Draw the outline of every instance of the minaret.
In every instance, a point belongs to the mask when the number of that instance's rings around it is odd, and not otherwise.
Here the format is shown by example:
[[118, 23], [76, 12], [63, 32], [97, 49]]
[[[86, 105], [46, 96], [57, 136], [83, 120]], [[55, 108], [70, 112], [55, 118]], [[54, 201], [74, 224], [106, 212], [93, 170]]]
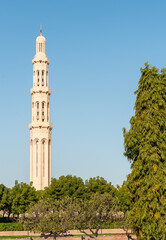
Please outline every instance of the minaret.
[[40, 36], [37, 37], [36, 42], [36, 54], [32, 60], [33, 68], [33, 88], [31, 88], [32, 102], [32, 121], [29, 125], [30, 133], [30, 182], [32, 182], [34, 187], [38, 190], [42, 190], [46, 187], [50, 185], [51, 179], [51, 131], [53, 126], [50, 122], [50, 98], [51, 90], [49, 87], [49, 77], [48, 73], [49, 61], [46, 55], [46, 39], [42, 36], [42, 32], [40, 29]]

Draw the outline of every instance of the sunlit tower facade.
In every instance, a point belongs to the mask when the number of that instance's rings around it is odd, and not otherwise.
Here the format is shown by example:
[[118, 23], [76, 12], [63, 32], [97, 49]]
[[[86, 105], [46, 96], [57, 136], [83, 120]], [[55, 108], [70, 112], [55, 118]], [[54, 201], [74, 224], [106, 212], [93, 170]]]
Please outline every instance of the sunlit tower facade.
[[49, 87], [49, 60], [46, 54], [46, 39], [42, 36], [42, 32], [40, 29], [40, 36], [37, 37], [36, 42], [36, 54], [32, 60], [33, 68], [33, 87], [31, 88], [32, 102], [32, 121], [29, 125], [30, 133], [30, 181], [37, 190], [42, 190], [46, 187], [50, 185], [51, 181], [51, 131], [53, 126], [50, 122], [50, 98], [51, 90]]

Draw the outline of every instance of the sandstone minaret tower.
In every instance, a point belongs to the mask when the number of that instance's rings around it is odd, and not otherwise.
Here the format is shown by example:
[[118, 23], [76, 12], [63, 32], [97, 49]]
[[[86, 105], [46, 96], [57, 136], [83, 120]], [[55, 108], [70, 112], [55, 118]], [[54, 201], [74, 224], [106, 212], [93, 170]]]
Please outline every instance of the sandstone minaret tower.
[[49, 62], [48, 58], [46, 55], [46, 39], [42, 36], [42, 32], [40, 29], [40, 36], [37, 37], [36, 42], [36, 54], [32, 60], [33, 68], [33, 88], [31, 89], [32, 101], [32, 121], [29, 125], [30, 133], [30, 182], [33, 182], [33, 186], [38, 190], [41, 190], [50, 185], [51, 179], [51, 131], [53, 126], [50, 122], [50, 98], [51, 90], [49, 87], [49, 76], [48, 72]]

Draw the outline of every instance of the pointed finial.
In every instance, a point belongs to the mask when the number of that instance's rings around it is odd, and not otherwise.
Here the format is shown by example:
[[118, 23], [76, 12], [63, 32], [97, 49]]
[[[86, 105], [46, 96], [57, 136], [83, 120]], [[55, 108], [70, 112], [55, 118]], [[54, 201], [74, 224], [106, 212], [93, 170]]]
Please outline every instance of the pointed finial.
[[40, 37], [42, 34], [42, 25], [40, 23]]

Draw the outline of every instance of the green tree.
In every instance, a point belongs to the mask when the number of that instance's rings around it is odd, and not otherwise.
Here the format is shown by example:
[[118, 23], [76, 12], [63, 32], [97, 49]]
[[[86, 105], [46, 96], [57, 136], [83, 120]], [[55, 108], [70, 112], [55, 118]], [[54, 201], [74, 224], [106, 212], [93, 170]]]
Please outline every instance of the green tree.
[[85, 199], [81, 201], [75, 201], [74, 205], [73, 206], [73, 222], [74, 228], [75, 228], [81, 231], [80, 232], [85, 234], [91, 238], [98, 239], [99, 230], [101, 229], [103, 224], [113, 221], [118, 215], [118, 198], [114, 197], [107, 193], [101, 194], [97, 193], [92, 195], [90, 199]]
[[138, 89], [135, 93], [137, 96], [135, 106], [135, 116], [132, 117], [130, 121], [131, 126], [128, 132], [124, 129], [124, 137], [125, 155], [131, 163], [131, 167], [132, 171], [127, 180], [127, 187], [130, 193], [131, 208], [128, 219], [130, 225], [136, 234], [138, 239], [157, 240], [166, 239], [166, 159], [166, 69], [162, 69], [160, 73], [155, 67], [151, 67], [147, 64], [145, 64], [145, 68], [140, 70], [142, 74], [139, 83]]
[[70, 229], [72, 229], [72, 220], [71, 222], [73, 212], [73, 208], [72, 199], [68, 197], [65, 197], [61, 200], [54, 200], [50, 199], [46, 200], [43, 200], [34, 205], [35, 206], [30, 207], [29, 211], [23, 216], [22, 217], [21, 221], [22, 221], [26, 230], [30, 230], [36, 232], [41, 233], [41, 235], [45, 237], [45, 238], [51, 236], [55, 239], [59, 236], [63, 236], [68, 233], [66, 232]]
[[0, 202], [0, 207], [4, 214], [6, 213], [8, 216], [9, 219], [11, 212], [12, 214], [12, 202], [11, 189], [9, 188], [5, 188], [4, 192], [3, 193], [2, 198]]
[[0, 209], [3, 213], [3, 218], [6, 212], [7, 213], [9, 214], [10, 212], [9, 208], [8, 210], [9, 202], [9, 193], [10, 189], [9, 189], [2, 184], [0, 184]]
[[85, 188], [83, 180], [79, 177], [68, 175], [66, 176], [62, 176], [57, 179], [53, 178], [49, 187], [45, 188], [45, 197], [56, 199], [61, 199], [66, 196], [72, 197], [75, 198], [83, 198], [85, 194]]
[[121, 187], [118, 187], [117, 196], [119, 200], [119, 202], [120, 210], [124, 213], [125, 213], [130, 210], [130, 203], [131, 205], [130, 198], [130, 193], [126, 185], [126, 181], [124, 181]]
[[18, 183], [18, 181], [15, 181], [15, 186], [11, 189], [12, 203], [12, 213], [17, 215], [19, 218], [19, 214], [24, 213], [26, 212], [30, 204], [32, 205], [38, 201], [38, 196], [36, 191], [35, 188], [25, 183]]
[[98, 193], [102, 194], [107, 193], [114, 195], [115, 195], [116, 191], [116, 189], [111, 183], [110, 181], [109, 183], [102, 177], [97, 176], [97, 177], [90, 178], [90, 179], [85, 181], [86, 193], [88, 198], [90, 198], [94, 193]]

